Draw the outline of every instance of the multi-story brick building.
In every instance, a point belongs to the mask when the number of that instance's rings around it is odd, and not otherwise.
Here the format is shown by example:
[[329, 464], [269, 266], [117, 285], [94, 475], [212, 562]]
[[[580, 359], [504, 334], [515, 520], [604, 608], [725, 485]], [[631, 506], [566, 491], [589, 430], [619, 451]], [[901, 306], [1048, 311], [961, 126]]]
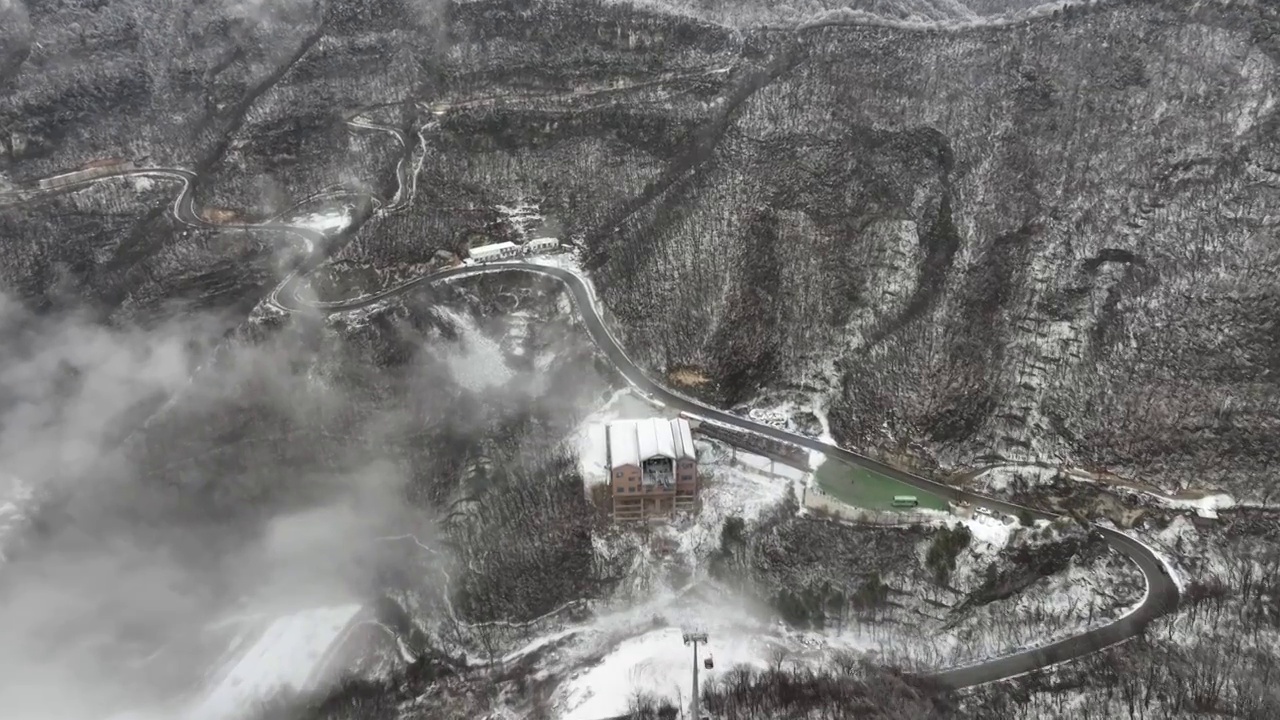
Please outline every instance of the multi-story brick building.
[[653, 418], [614, 422], [606, 427], [613, 517], [617, 520], [641, 520], [658, 517], [668, 517], [678, 510], [696, 511], [698, 490], [697, 458], [688, 421], [682, 418], [672, 419]]

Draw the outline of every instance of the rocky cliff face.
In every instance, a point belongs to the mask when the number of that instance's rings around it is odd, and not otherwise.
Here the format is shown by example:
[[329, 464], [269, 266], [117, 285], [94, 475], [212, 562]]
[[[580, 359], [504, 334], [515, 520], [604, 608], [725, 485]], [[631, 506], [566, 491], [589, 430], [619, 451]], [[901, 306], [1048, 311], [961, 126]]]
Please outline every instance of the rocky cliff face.
[[[1276, 241], [1280, 215], [1280, 145], [1276, 142], [1280, 19], [1268, 8], [1209, 5], [1197, 7], [1114, 4], [1008, 28], [948, 33], [865, 27], [828, 28], [796, 38], [798, 61], [743, 101], [706, 159], [616, 231], [595, 237], [600, 282], [631, 343], [656, 370], [680, 364], [708, 368], [721, 383], [723, 401], [743, 401], [764, 390], [818, 388], [831, 395], [835, 435], [852, 446], [890, 448], [921, 442], [945, 465], [1038, 458], [1113, 468], [1172, 488], [1212, 481], [1249, 495], [1274, 459], [1277, 350]], [[758, 40], [774, 54], [793, 38], [769, 33]]]

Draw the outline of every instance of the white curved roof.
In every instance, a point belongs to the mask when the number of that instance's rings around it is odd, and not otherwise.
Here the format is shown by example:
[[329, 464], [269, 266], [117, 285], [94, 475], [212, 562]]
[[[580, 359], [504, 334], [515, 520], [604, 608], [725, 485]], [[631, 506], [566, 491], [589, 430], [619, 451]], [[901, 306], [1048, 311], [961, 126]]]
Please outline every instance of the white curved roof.
[[608, 437], [611, 469], [629, 465], [638, 466], [645, 460], [657, 457], [696, 460], [696, 452], [693, 444], [690, 426], [684, 418], [667, 419], [651, 418], [638, 420], [617, 421], [608, 425]]
[[687, 420], [683, 418], [678, 418], [670, 421], [673, 428], [673, 432], [678, 443], [678, 457], [687, 459], [696, 460], [696, 450], [693, 443], [691, 432], [691, 428]]
[[499, 254], [505, 251], [516, 251], [520, 248], [512, 242], [508, 241], [498, 243], [473, 247], [469, 251], [469, 255], [473, 258], [479, 258], [488, 257]]
[[612, 469], [627, 465], [633, 465], [639, 468], [640, 456], [637, 435], [634, 429], [634, 423], [628, 422], [618, 422], [608, 426], [609, 457]]

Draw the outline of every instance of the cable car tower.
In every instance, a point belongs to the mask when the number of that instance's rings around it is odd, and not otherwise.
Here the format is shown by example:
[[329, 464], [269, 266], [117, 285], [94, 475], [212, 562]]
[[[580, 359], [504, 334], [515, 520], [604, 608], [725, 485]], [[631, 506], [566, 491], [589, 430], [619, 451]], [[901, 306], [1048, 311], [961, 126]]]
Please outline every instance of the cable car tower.
[[[692, 716], [693, 720], [702, 720], [699, 710], [700, 700], [700, 691], [698, 681], [699, 668], [697, 647], [699, 643], [707, 644], [709, 635], [705, 632], [687, 630], [682, 630], [684, 645], [693, 645], [693, 657]], [[711, 656], [706, 657], [706, 666], [709, 670], [714, 666]]]

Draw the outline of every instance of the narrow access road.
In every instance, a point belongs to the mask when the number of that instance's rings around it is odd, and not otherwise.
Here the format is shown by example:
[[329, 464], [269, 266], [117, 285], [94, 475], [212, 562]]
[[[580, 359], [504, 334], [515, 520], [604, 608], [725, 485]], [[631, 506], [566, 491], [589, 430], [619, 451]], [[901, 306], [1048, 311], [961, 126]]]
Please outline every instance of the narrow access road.
[[[384, 291], [348, 301], [309, 303], [297, 297], [295, 277], [283, 283], [276, 299], [283, 309], [341, 311], [360, 308], [403, 294], [423, 285], [485, 274], [523, 272], [555, 278], [569, 288], [588, 333], [624, 377], [638, 389], [666, 405], [703, 420], [733, 427], [824, 453], [828, 457], [847, 464], [871, 469], [914, 487], [953, 500], [962, 500], [1003, 514], [1016, 515], [1025, 512], [1038, 519], [1053, 519], [1059, 515], [966, 491], [895, 468], [861, 454], [806, 436], [750, 420], [709, 406], [675, 392], [652, 380], [630, 359], [622, 345], [607, 328], [598, 310], [599, 305], [586, 281], [574, 272], [563, 268], [519, 262], [505, 262], [452, 269], [424, 276]], [[1106, 625], [1049, 644], [981, 662], [936, 673], [930, 678], [955, 690], [1006, 679], [1088, 655], [1139, 635], [1151, 621], [1177, 608], [1180, 592], [1160, 560], [1148, 546], [1121, 532], [1095, 525], [1092, 529], [1101, 534], [1111, 548], [1131, 559], [1144, 574], [1148, 590], [1141, 604], [1126, 615]]]
[[[124, 171], [118, 175], [152, 176], [178, 180], [183, 184], [170, 209], [176, 220], [194, 227], [250, 229], [290, 233], [304, 239], [311, 257], [272, 290], [266, 301], [282, 311], [304, 313], [333, 313], [361, 308], [402, 295], [418, 287], [483, 274], [521, 272], [548, 276], [561, 282], [570, 290], [589, 335], [626, 379], [652, 398], [697, 418], [751, 432], [822, 453], [841, 462], [874, 470], [904, 483], [951, 500], [960, 500], [1001, 513], [1016, 515], [1024, 511], [1039, 519], [1052, 519], [1059, 515], [966, 491], [907, 472], [846, 449], [728, 413], [679, 394], [652, 380], [633, 362], [605, 324], [589, 284], [575, 272], [563, 268], [520, 262], [503, 262], [457, 268], [426, 274], [397, 286], [365, 296], [343, 301], [317, 301], [299, 297], [300, 283], [323, 259], [323, 234], [307, 228], [279, 223], [232, 225], [218, 225], [205, 221], [196, 210], [193, 195], [195, 173], [167, 167]], [[1092, 527], [1114, 549], [1134, 561], [1145, 577], [1148, 591], [1141, 604], [1126, 615], [1106, 625], [1049, 644], [970, 665], [944, 670], [930, 677], [947, 687], [959, 689], [1006, 679], [1085, 656], [1139, 635], [1151, 621], [1176, 609], [1180, 591], [1153, 550], [1124, 533], [1096, 525]], [[85, 185], [105, 178], [86, 181]]]
[[[283, 232], [300, 238], [308, 249], [308, 258], [269, 293], [265, 302], [281, 310], [296, 313], [334, 313], [366, 307], [434, 283], [491, 273], [522, 272], [551, 277], [563, 283], [570, 290], [589, 335], [628, 381], [654, 399], [697, 418], [765, 436], [822, 453], [838, 461], [873, 470], [915, 487], [952, 500], [962, 500], [997, 512], [1014, 515], [1026, 512], [1040, 519], [1052, 519], [1058, 515], [966, 491], [898, 469], [836, 445], [743, 418], [709, 406], [671, 390], [648, 377], [628, 356], [623, 347], [607, 328], [588, 282], [574, 272], [563, 268], [520, 262], [504, 262], [456, 268], [424, 275], [400, 285], [362, 297], [339, 301], [319, 301], [300, 297], [301, 281], [324, 261], [325, 234], [308, 228], [280, 223], [219, 225], [205, 221], [196, 210], [193, 189], [197, 175], [189, 170], [173, 168], [149, 168], [124, 171], [63, 188], [59, 191], [119, 176], [148, 176], [179, 180], [183, 184], [170, 209], [175, 220], [196, 227]], [[1139, 635], [1151, 621], [1176, 609], [1179, 599], [1179, 589], [1154, 551], [1125, 533], [1094, 525], [1110, 547], [1132, 560], [1144, 575], [1148, 591], [1140, 605], [1112, 623], [1043, 646], [964, 666], [941, 671], [929, 676], [944, 686], [959, 689], [1006, 679], [1085, 656]], [[405, 137], [398, 129], [353, 117], [347, 121], [353, 128], [389, 132], [405, 145]], [[392, 207], [403, 206], [406, 175], [403, 157], [397, 167], [398, 189]], [[27, 190], [0, 197], [24, 202], [46, 191]]]

